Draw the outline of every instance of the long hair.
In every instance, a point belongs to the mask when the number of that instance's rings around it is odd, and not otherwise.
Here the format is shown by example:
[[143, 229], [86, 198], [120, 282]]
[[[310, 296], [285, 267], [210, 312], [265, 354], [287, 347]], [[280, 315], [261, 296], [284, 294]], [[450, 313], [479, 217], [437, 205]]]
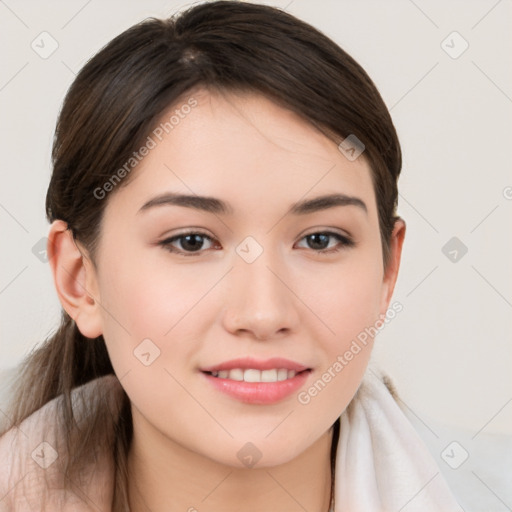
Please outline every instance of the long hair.
[[[120, 34], [99, 51], [80, 71], [67, 93], [57, 123], [52, 154], [53, 171], [46, 198], [47, 221], [64, 220], [75, 239], [86, 248], [94, 265], [101, 232], [102, 216], [109, 197], [99, 198], [98, 193], [144, 143], [164, 111], [174, 105], [196, 86], [223, 91], [242, 91], [263, 94], [277, 104], [293, 111], [338, 144], [352, 134], [365, 145], [364, 156], [369, 163], [377, 204], [384, 268], [389, 264], [391, 234], [396, 221], [397, 183], [401, 168], [401, 149], [390, 115], [375, 85], [360, 65], [334, 42], [312, 26], [277, 8], [246, 2], [216, 1], [196, 5], [167, 19], [149, 18]], [[5, 433], [55, 397], [63, 396], [62, 421], [65, 426], [69, 457], [66, 473], [71, 480], [83, 463], [87, 444], [93, 443], [110, 451], [115, 462], [115, 487], [112, 508], [114, 512], [127, 510], [127, 456], [132, 434], [131, 409], [126, 393], [118, 415], [109, 414], [107, 401], [91, 405], [86, 426], [77, 435], [70, 396], [73, 389], [104, 375], [114, 374], [103, 337], [92, 339], [84, 337], [68, 314], [62, 310], [62, 321], [55, 333], [29, 355], [22, 363]], [[110, 194], [115, 193], [130, 182], [134, 168]]]

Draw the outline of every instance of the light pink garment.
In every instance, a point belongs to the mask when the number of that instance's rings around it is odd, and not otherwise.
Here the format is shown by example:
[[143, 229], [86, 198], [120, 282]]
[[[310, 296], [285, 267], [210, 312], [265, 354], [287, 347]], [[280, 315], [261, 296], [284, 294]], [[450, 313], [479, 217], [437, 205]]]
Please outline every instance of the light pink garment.
[[[66, 456], [62, 426], [57, 420], [60, 410], [58, 399], [54, 399], [23, 421], [18, 429], [12, 429], [0, 438], [0, 512], [110, 512], [113, 492], [113, 461], [104, 453], [97, 453], [92, 445], [90, 457], [98, 459], [85, 466], [78, 480], [72, 483], [72, 490], [65, 492], [63, 488], [64, 480], [62, 469]], [[118, 410], [113, 399], [120, 394], [112, 393], [112, 389], [119, 389], [120, 384], [116, 376], [106, 376], [75, 389], [72, 393], [74, 407], [78, 418], [84, 417], [81, 401], [76, 400], [81, 392], [86, 399], [89, 395], [102, 393], [108, 400], [112, 400], [112, 411]]]
[[[335, 495], [335, 512], [461, 512], [462, 508], [455, 501], [445, 483], [432, 457], [380, 378], [372, 371], [368, 371], [356, 395], [341, 417], [339, 441], [336, 462]], [[63, 475], [60, 469], [66, 455], [62, 433], [56, 420], [58, 416], [57, 400], [53, 400], [24, 421], [19, 429], [11, 430], [0, 439], [0, 512], [110, 512], [113, 491], [113, 464], [107, 454], [96, 454], [97, 460], [85, 468], [79, 482], [73, 482], [72, 492], [63, 492]], [[116, 410], [120, 384], [115, 376], [106, 376], [89, 383], [72, 392], [111, 394], [112, 410]], [[56, 451], [58, 458], [51, 462]], [[42, 508], [43, 499], [47, 507]]]

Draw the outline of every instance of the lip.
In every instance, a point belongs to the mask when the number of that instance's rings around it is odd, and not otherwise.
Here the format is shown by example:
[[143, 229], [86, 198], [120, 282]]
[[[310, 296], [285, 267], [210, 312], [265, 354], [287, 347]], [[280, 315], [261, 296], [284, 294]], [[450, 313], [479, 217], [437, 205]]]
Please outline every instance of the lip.
[[293, 361], [283, 358], [276, 357], [264, 360], [259, 360], [252, 358], [240, 358], [227, 361], [208, 367], [201, 368], [201, 372], [209, 372], [226, 370], [230, 370], [238, 368], [245, 369], [256, 369], [260, 370], [279, 369], [279, 368], [301, 372], [308, 369], [308, 367]]
[[[200, 369], [203, 377], [217, 390], [243, 403], [258, 405], [267, 405], [276, 403], [297, 392], [304, 384], [311, 373], [312, 369], [293, 361], [281, 358], [273, 358], [265, 360], [258, 360], [251, 358], [241, 358], [228, 361], [209, 367]], [[275, 382], [253, 382], [237, 381], [213, 376], [209, 372], [236, 369], [234, 368], [266, 370], [283, 368], [298, 372], [293, 378]]]

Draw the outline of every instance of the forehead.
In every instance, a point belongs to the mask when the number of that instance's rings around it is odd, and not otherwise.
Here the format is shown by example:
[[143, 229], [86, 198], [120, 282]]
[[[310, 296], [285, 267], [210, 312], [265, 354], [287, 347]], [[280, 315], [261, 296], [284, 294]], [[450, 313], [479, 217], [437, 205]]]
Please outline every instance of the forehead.
[[375, 201], [369, 165], [363, 155], [351, 162], [339, 150], [336, 144], [312, 125], [293, 112], [278, 105], [262, 95], [248, 92], [222, 92], [197, 89], [185, 95], [162, 115], [150, 135], [152, 147], [131, 172], [130, 182], [109, 199], [109, 208], [137, 210], [154, 195], [169, 191], [223, 198], [232, 205], [234, 212], [262, 210], [273, 205], [281, 204], [288, 205], [301, 199], [336, 192], [360, 197], [367, 204], [370, 216], [375, 211]]

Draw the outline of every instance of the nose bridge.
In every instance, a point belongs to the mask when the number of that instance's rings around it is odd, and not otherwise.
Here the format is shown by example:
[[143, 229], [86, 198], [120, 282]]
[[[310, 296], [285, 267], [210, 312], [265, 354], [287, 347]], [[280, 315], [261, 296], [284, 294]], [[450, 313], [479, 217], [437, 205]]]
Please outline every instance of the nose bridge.
[[284, 263], [278, 251], [263, 247], [254, 239], [247, 237], [236, 249], [237, 254], [234, 260], [234, 267], [230, 275], [230, 295], [225, 316], [226, 327], [231, 331], [251, 331], [256, 338], [268, 338], [280, 331], [294, 329], [298, 318], [293, 294], [285, 284], [287, 280]]

